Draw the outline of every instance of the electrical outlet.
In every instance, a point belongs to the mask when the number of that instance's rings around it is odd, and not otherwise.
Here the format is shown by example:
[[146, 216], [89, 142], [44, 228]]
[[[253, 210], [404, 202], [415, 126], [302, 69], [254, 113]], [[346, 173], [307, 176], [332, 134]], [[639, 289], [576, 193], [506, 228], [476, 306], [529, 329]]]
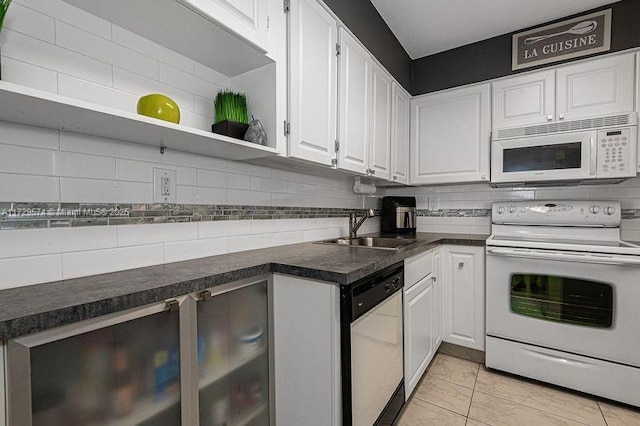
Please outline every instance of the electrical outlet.
[[435, 211], [439, 210], [439, 197], [429, 197], [428, 200], [428, 210], [431, 211]]
[[176, 182], [177, 174], [175, 170], [162, 169], [158, 168], [154, 168], [154, 203], [176, 203]]

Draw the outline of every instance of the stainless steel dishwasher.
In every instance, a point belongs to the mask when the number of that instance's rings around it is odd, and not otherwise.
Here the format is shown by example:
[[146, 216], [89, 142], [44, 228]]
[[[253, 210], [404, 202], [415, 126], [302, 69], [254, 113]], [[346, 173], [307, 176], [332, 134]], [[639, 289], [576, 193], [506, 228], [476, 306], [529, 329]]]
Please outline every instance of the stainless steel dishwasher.
[[355, 283], [350, 286], [343, 286], [341, 293], [341, 337], [343, 421], [344, 426], [392, 425], [404, 403], [403, 356], [403, 313], [402, 304], [403, 270], [402, 264], [397, 264]]

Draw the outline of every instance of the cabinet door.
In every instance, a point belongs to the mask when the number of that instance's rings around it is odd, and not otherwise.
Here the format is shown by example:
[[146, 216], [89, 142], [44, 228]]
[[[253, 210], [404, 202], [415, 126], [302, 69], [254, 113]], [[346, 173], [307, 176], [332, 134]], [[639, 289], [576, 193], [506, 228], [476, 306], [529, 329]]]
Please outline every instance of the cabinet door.
[[269, 424], [269, 339], [267, 281], [217, 295], [210, 299], [199, 301], [197, 307], [197, 331], [199, 378], [198, 382], [199, 396], [199, 418], [202, 425], [248, 424], [263, 425]]
[[553, 121], [555, 116], [555, 70], [550, 70], [506, 79], [495, 82], [492, 86], [492, 104], [493, 128], [517, 127], [543, 123]]
[[406, 184], [408, 183], [409, 159], [410, 118], [410, 96], [398, 83], [394, 82], [393, 87], [392, 122], [391, 153], [391, 174], [390, 181]]
[[337, 156], [338, 162], [338, 168], [359, 173], [366, 174], [368, 162], [367, 154], [370, 134], [369, 106], [371, 99], [371, 80], [372, 60], [370, 55], [360, 44], [357, 40], [342, 28], [340, 28], [340, 40], [341, 52], [339, 60], [340, 64], [339, 87], [339, 148]]
[[6, 387], [5, 374], [5, 350], [6, 346], [4, 342], [0, 341], [0, 426], [6, 426], [7, 415], [6, 410], [6, 398], [5, 391]]
[[490, 84], [482, 84], [414, 98], [411, 102], [411, 157], [410, 164], [411, 184], [430, 184], [487, 181], [489, 177], [490, 121]]
[[181, 344], [183, 323], [179, 312], [172, 311], [163, 303], [86, 321], [11, 340], [8, 344], [9, 425], [83, 425], [194, 424], [194, 419], [187, 410], [181, 410], [181, 404], [189, 404], [189, 398], [180, 398], [188, 393], [181, 381], [181, 372], [185, 366]]
[[634, 111], [634, 54], [623, 55], [592, 60], [563, 67], [557, 69], [557, 108], [558, 120], [573, 120], [583, 118]]
[[376, 177], [382, 179], [389, 179], [390, 175], [391, 126], [392, 84], [391, 77], [378, 65], [374, 63], [372, 75], [372, 101], [371, 106], [372, 110], [371, 115], [372, 122], [371, 129], [371, 140], [369, 157], [370, 173]]
[[205, 16], [212, 19], [219, 24], [229, 29], [236, 34], [264, 50], [267, 48], [267, 0], [181, 0], [180, 1], [202, 13]]
[[315, 0], [299, 0], [291, 2], [289, 17], [290, 100], [289, 105], [290, 130], [289, 141], [289, 156], [296, 158], [331, 166], [335, 151], [337, 108], [337, 59], [336, 55], [337, 25], [335, 19]]
[[[636, 63], [638, 64], [636, 68], [636, 83], [635, 81], [636, 87], [636, 102], [635, 111], [640, 113], [640, 52], [636, 56]], [[640, 172], [640, 147], [638, 150], [638, 160], [637, 162], [638, 172]]]
[[445, 280], [443, 284], [443, 309], [444, 313], [443, 332], [443, 341], [478, 350], [484, 350], [485, 331], [484, 324], [484, 252], [482, 247], [446, 246], [443, 250], [444, 256], [444, 268]]
[[404, 294], [404, 322], [405, 328], [404, 332], [405, 350], [405, 398], [408, 398], [419, 381], [435, 353], [433, 332], [434, 304], [434, 295], [431, 274], [423, 279]]
[[434, 297], [434, 337], [435, 341], [434, 348], [436, 352], [442, 342], [443, 336], [443, 293], [442, 264], [443, 257], [442, 256], [442, 250], [439, 249], [434, 252], [433, 259], [433, 275]]

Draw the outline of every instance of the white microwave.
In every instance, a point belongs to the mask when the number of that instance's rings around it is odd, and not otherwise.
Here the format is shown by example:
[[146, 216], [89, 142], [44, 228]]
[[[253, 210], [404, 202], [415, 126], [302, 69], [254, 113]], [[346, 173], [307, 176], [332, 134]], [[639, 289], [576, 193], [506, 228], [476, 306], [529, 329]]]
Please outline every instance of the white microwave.
[[596, 183], [595, 180], [619, 181], [636, 176], [638, 140], [637, 129], [637, 113], [625, 115], [518, 128], [499, 130], [492, 134], [491, 149], [491, 183], [495, 186], [552, 183]]

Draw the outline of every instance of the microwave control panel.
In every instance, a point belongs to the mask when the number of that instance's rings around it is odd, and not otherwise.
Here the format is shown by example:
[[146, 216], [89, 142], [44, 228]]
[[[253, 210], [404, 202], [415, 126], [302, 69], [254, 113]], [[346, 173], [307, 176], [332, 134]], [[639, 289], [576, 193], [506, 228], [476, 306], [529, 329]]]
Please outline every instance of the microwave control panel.
[[630, 128], [602, 130], [598, 131], [597, 178], [603, 178], [630, 177], [636, 175], [636, 151], [635, 146], [637, 133]]

